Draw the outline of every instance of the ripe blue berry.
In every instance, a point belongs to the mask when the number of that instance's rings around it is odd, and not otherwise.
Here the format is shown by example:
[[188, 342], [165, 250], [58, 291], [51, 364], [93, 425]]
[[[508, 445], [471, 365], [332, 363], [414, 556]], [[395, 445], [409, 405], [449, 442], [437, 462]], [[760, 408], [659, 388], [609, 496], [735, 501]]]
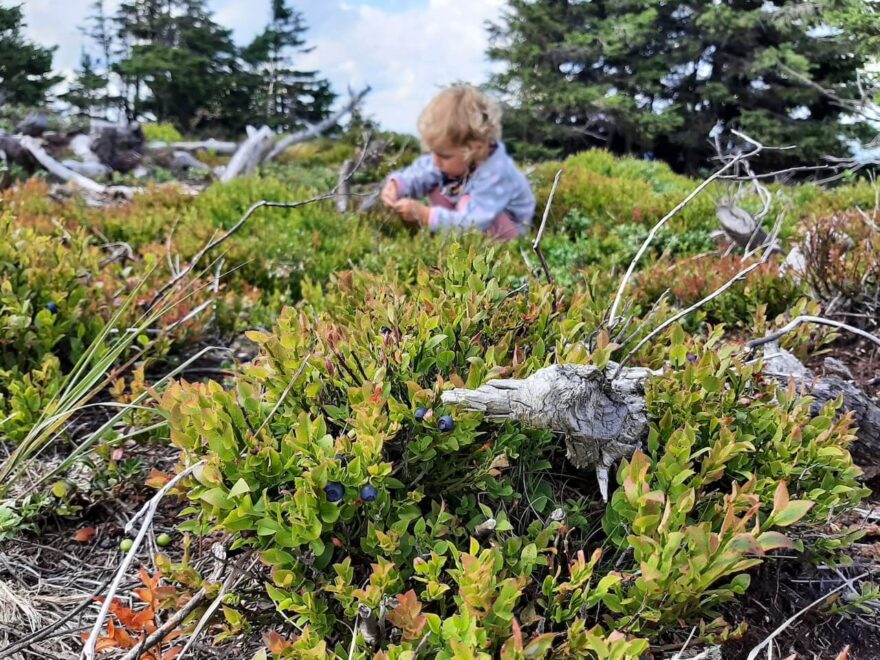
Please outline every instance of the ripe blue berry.
[[366, 502], [372, 502], [376, 500], [378, 495], [377, 490], [374, 486], [368, 484], [363, 486], [360, 493], [361, 499]]
[[380, 330], [381, 334], [385, 336], [386, 336], [392, 333], [391, 329], [386, 326], [383, 326]]
[[427, 414], [428, 413], [428, 409], [424, 407], [420, 407], [416, 409], [414, 416], [417, 422], [422, 422]]
[[46, 308], [49, 312], [53, 314], [57, 314], [59, 309], [57, 304], [54, 302], [50, 302], [46, 304]]
[[449, 432], [453, 430], [455, 426], [455, 422], [451, 416], [446, 415], [441, 417], [438, 421], [438, 427], [440, 431], [445, 432]]
[[330, 482], [325, 487], [325, 492], [328, 502], [334, 503], [343, 499], [344, 495], [344, 489], [343, 485], [337, 482]]
[[343, 467], [346, 467], [348, 464], [348, 460], [346, 456], [342, 454], [336, 454], [335, 458], [338, 463]]

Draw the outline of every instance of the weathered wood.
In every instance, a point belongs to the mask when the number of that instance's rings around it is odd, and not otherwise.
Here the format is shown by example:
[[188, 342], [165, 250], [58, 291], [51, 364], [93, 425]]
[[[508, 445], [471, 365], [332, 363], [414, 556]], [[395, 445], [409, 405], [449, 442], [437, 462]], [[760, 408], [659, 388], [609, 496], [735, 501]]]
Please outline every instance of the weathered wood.
[[228, 182], [239, 176], [247, 175], [257, 169], [272, 149], [275, 135], [268, 126], [264, 126], [256, 131], [252, 131], [247, 139], [238, 149], [224, 170], [220, 178], [220, 182]]
[[335, 203], [337, 213], [343, 214], [348, 210], [349, 200], [351, 196], [351, 177], [357, 165], [357, 160], [353, 158], [345, 160], [340, 168]]
[[140, 123], [135, 122], [125, 126], [104, 127], [92, 142], [92, 150], [101, 162], [115, 171], [127, 173], [138, 167], [143, 159], [144, 136]]
[[5, 155], [5, 160], [22, 168], [29, 174], [33, 173], [38, 167], [38, 163], [28, 150], [23, 147], [17, 138], [10, 136], [0, 136], [0, 149]]
[[856, 463], [872, 475], [880, 471], [880, 406], [875, 402], [853, 381], [836, 374], [829, 374], [819, 378], [808, 369], [794, 356], [774, 343], [768, 343], [763, 348], [766, 357], [764, 371], [784, 385], [793, 377], [798, 389], [814, 398], [811, 407], [813, 414], [818, 414], [824, 406], [842, 397], [842, 413], [852, 412], [858, 439], [849, 449]]
[[318, 123], [294, 134], [282, 138], [267, 156], [266, 161], [272, 161], [287, 149], [295, 144], [309, 140], [319, 136], [337, 124], [340, 119], [355, 109], [366, 95], [371, 91], [371, 87], [367, 86], [360, 93], [352, 94], [348, 103], [337, 112]]
[[455, 389], [442, 393], [442, 403], [457, 405], [467, 410], [482, 412], [491, 420], [515, 420], [530, 428], [549, 430], [563, 434], [569, 459], [577, 467], [595, 466], [602, 495], [607, 500], [608, 470], [617, 460], [628, 456], [641, 445], [647, 435], [648, 423], [643, 384], [652, 372], [642, 368], [622, 368], [616, 380], [609, 379], [619, 366], [611, 362], [604, 371], [594, 366], [570, 365], [556, 365], [542, 369], [523, 380], [508, 379], [494, 380], [475, 390]]
[[[492, 380], [476, 390], [454, 389], [443, 393], [440, 398], [444, 404], [458, 406], [469, 411], [480, 412], [493, 421], [514, 420], [529, 428], [554, 431], [563, 435], [569, 460], [578, 468], [595, 467], [603, 498], [607, 500], [608, 470], [616, 461], [630, 456], [647, 437], [648, 423], [644, 386], [646, 379], [658, 373], [642, 368], [622, 368], [617, 376], [618, 364], [610, 363], [604, 370], [592, 366], [572, 365], [556, 365], [542, 369], [525, 379]], [[880, 458], [880, 407], [855, 384], [833, 375], [817, 378], [792, 355], [773, 343], [764, 347], [766, 356], [765, 373], [785, 385], [792, 378], [802, 390], [813, 398], [812, 411], [815, 415], [829, 402], [843, 398], [843, 412], [852, 412], [856, 424], [858, 441], [850, 448], [855, 461], [863, 467], [877, 466]]]
[[29, 152], [39, 164], [52, 174], [63, 181], [70, 182], [91, 193], [102, 194], [107, 192], [106, 186], [73, 171], [54, 159], [46, 152], [35, 138], [23, 136], [19, 140], [20, 145]]
[[71, 170], [76, 173], [94, 180], [102, 179], [108, 177], [112, 171], [109, 167], [97, 161], [82, 161], [67, 159], [61, 161], [61, 165]]
[[[740, 207], [721, 204], [716, 207], [716, 215], [725, 233], [738, 245], [746, 250], [753, 250], [768, 243], [769, 237], [765, 230], [761, 228], [750, 214]], [[777, 244], [773, 246], [774, 251], [781, 251]]]
[[173, 151], [208, 151], [222, 155], [232, 155], [237, 151], [240, 145], [236, 142], [226, 141], [219, 141], [212, 138], [204, 141], [193, 141], [171, 142], [154, 141], [147, 143], [146, 148], [152, 151], [172, 150]]
[[21, 121], [16, 126], [16, 133], [27, 136], [34, 137], [39, 137], [48, 129], [49, 119], [45, 113], [39, 112], [29, 114]]

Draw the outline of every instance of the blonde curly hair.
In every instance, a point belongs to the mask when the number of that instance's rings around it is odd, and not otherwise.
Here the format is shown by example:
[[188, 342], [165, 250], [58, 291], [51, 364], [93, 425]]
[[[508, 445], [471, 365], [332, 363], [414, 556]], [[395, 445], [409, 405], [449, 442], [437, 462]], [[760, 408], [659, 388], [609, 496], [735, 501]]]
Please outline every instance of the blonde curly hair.
[[487, 157], [491, 147], [501, 139], [501, 110], [498, 103], [471, 85], [459, 84], [445, 89], [432, 99], [419, 116], [418, 127], [423, 146], [430, 151], [446, 148], [463, 149], [467, 159], [479, 159]]

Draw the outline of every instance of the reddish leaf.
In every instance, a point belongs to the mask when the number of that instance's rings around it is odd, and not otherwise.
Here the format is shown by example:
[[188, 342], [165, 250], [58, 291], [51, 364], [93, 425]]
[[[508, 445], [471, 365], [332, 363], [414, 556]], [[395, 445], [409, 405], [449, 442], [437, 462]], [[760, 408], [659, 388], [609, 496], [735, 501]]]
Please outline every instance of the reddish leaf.
[[74, 540], [81, 543], [85, 543], [90, 542], [97, 532], [93, 527], [81, 528], [83, 529], [78, 530], [74, 536]]
[[174, 660], [180, 653], [183, 649], [183, 647], [173, 647], [169, 649], [161, 656], [161, 660]]
[[152, 468], [148, 477], [145, 482], [146, 485], [155, 488], [160, 489], [172, 479], [169, 475], [154, 468]]
[[417, 639], [421, 636], [422, 631], [427, 623], [427, 619], [421, 613], [422, 606], [414, 590], [410, 590], [405, 594], [398, 596], [398, 604], [388, 616], [388, 620], [394, 625], [403, 631], [403, 639], [406, 641]]
[[837, 657], [836, 660], [849, 660], [849, 655], [850, 647], [848, 644], [840, 653]]
[[276, 655], [283, 653], [290, 644], [287, 640], [278, 633], [274, 631], [263, 633], [263, 640], [270, 652]]

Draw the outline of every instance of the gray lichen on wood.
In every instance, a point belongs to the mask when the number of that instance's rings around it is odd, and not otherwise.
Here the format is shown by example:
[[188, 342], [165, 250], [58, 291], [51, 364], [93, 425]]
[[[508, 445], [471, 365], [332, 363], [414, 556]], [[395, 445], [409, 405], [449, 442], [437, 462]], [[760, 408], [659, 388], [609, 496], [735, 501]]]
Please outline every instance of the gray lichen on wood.
[[643, 385], [652, 372], [642, 368], [626, 368], [618, 370], [618, 365], [611, 363], [605, 369], [581, 365], [556, 365], [544, 368], [523, 380], [507, 379], [492, 380], [476, 390], [456, 389], [442, 393], [442, 403], [457, 405], [467, 410], [484, 413], [488, 419], [517, 421], [530, 428], [554, 431], [564, 435], [568, 457], [575, 466], [581, 468], [592, 466], [596, 468], [603, 498], [607, 499], [608, 469], [619, 459], [630, 456], [642, 443], [647, 435], [648, 421]]

